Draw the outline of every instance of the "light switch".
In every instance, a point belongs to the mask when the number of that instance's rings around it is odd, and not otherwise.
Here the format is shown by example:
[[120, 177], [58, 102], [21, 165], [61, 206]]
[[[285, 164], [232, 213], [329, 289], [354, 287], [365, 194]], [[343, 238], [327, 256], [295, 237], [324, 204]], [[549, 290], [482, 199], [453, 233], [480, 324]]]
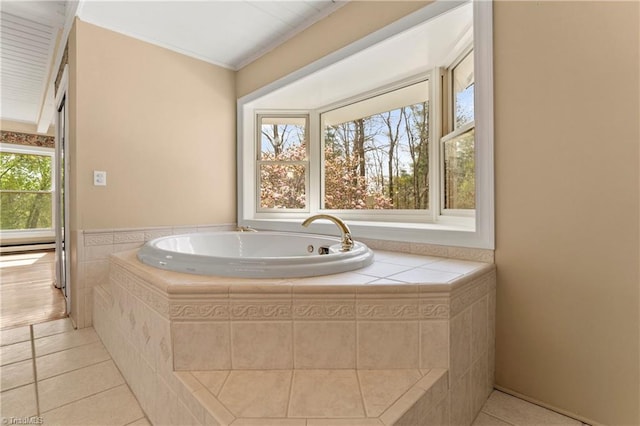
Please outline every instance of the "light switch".
[[107, 171], [94, 171], [94, 186], [106, 186], [107, 175]]

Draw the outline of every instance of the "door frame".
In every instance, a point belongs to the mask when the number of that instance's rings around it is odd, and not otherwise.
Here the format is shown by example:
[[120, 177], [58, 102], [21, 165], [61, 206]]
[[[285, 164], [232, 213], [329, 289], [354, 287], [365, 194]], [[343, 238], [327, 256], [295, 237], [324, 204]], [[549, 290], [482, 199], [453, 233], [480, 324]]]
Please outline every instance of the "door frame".
[[[55, 198], [56, 268], [56, 286], [62, 290], [65, 300], [67, 314], [71, 314], [71, 272], [69, 251], [71, 242], [69, 212], [69, 198], [68, 194], [69, 184], [69, 145], [68, 141], [69, 135], [68, 127], [69, 122], [68, 103], [68, 65], [65, 65], [55, 98], [55, 124], [56, 128], [55, 139], [55, 156], [56, 160], [55, 177]], [[64, 106], [64, 123], [60, 123], [60, 111]], [[60, 214], [61, 207], [64, 209], [64, 219]], [[61, 177], [61, 167], [64, 167], [64, 176]], [[62, 207], [61, 204], [61, 193], [64, 197]], [[61, 156], [64, 155], [64, 162]]]

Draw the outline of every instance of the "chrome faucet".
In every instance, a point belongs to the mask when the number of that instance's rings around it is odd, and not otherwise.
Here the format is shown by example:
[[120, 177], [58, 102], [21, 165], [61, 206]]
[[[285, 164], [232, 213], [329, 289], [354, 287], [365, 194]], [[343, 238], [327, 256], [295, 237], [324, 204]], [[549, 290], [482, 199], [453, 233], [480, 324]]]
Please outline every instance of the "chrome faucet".
[[306, 227], [314, 221], [318, 219], [326, 219], [331, 221], [338, 226], [341, 232], [341, 251], [345, 252], [349, 251], [353, 248], [354, 244], [349, 227], [346, 224], [343, 220], [335, 216], [326, 214], [317, 214], [306, 219], [302, 224], [302, 226]]

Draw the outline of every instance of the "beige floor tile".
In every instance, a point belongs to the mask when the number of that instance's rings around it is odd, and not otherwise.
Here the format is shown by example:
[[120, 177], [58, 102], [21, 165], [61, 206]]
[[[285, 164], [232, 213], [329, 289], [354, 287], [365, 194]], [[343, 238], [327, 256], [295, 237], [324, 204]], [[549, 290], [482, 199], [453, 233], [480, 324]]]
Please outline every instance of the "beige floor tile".
[[31, 349], [31, 341], [27, 341], [0, 347], [0, 365], [5, 365], [29, 359], [31, 359], [32, 354]]
[[494, 391], [489, 398], [482, 410], [486, 413], [502, 420], [519, 426], [550, 425], [581, 425], [581, 422], [562, 415], [536, 405], [532, 404], [499, 391]]
[[5, 391], [34, 382], [32, 359], [23, 361], [3, 366], [0, 367], [0, 390]]
[[217, 396], [222, 388], [223, 385], [229, 374], [229, 370], [219, 370], [217, 371], [191, 371], [192, 375], [213, 394]]
[[97, 393], [113, 388], [124, 383], [124, 381], [112, 360], [100, 363], [44, 380], [38, 382], [41, 412], [46, 412]]
[[497, 418], [487, 414], [483, 412], [480, 412], [471, 426], [512, 426], [511, 424], [503, 421]]
[[91, 425], [104, 426], [127, 425], [137, 419], [141, 419], [144, 415], [136, 399], [126, 385], [122, 385], [61, 407], [43, 414], [44, 423], [48, 426], [57, 425], [71, 426], [78, 425], [86, 426]]
[[369, 417], [377, 417], [422, 377], [418, 370], [359, 370], [358, 374], [367, 415]]
[[290, 370], [276, 370], [258, 371], [232, 371], [225, 383], [219, 395], [219, 400], [237, 417], [286, 417], [292, 373]]
[[61, 319], [37, 324], [34, 325], [34, 336], [36, 339], [39, 338], [53, 335], [65, 332], [70, 332], [74, 330], [71, 320], [68, 318]]
[[28, 326], [20, 327], [9, 329], [0, 330], [0, 346], [4, 346], [16, 343], [28, 341], [30, 340], [30, 331]]
[[110, 359], [109, 354], [100, 341], [93, 343], [65, 350], [42, 356], [36, 358], [37, 371], [39, 380], [43, 380], [57, 375], [102, 362]]
[[34, 384], [24, 386], [3, 392], [0, 395], [0, 418], [21, 417], [28, 417], [35, 416], [37, 412]]
[[83, 328], [85, 329], [76, 330], [69, 332], [65, 332], [41, 338], [35, 340], [36, 352], [37, 357], [72, 348], [99, 341], [99, 337], [95, 332], [93, 328]]
[[365, 417], [357, 376], [355, 370], [295, 370], [294, 374], [289, 412], [289, 417], [309, 417], [322, 418], [335, 417], [342, 418]]

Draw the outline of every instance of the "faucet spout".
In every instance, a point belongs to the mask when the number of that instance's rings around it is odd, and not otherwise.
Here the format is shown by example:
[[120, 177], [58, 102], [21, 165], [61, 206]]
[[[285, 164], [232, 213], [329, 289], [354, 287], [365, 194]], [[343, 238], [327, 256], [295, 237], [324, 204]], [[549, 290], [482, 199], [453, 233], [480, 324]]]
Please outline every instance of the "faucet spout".
[[351, 232], [349, 228], [343, 220], [335, 216], [326, 214], [318, 214], [310, 217], [305, 220], [302, 224], [302, 226], [306, 227], [314, 221], [318, 219], [325, 219], [329, 220], [335, 224], [340, 229], [341, 235], [341, 251], [345, 252], [349, 251], [353, 248], [354, 244], [353, 240], [351, 236]]

